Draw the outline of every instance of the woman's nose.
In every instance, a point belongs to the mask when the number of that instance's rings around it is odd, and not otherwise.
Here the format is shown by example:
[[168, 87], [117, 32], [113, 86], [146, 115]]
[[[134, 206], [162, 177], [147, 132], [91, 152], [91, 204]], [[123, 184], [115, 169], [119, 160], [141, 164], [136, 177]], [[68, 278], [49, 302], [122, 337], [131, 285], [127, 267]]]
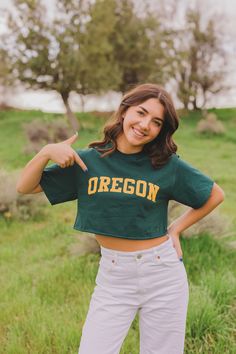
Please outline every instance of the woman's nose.
[[143, 121], [139, 123], [141, 129], [144, 130], [148, 130], [149, 128], [149, 120], [141, 120]]

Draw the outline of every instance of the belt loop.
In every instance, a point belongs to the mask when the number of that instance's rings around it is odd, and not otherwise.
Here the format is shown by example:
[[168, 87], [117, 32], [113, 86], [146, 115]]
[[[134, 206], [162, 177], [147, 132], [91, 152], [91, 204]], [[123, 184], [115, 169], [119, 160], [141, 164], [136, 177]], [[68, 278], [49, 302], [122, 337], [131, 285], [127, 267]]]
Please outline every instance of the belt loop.
[[154, 248], [152, 254], [153, 252], [153, 255], [154, 261], [157, 255], [157, 250], [158, 249]]
[[114, 255], [115, 263], [118, 263], [118, 258], [119, 260], [118, 253], [115, 251], [114, 251]]

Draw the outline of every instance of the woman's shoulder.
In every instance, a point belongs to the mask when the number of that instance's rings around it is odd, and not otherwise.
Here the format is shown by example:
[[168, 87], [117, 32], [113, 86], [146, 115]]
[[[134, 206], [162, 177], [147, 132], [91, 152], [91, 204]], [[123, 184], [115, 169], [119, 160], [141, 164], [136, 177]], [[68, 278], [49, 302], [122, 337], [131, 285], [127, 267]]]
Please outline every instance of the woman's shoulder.
[[169, 166], [173, 167], [175, 171], [185, 169], [193, 168], [193, 167], [189, 162], [184, 159], [177, 153], [172, 153], [172, 155], [170, 157], [168, 162]]
[[83, 147], [85, 148], [79, 148], [75, 149], [75, 150], [79, 156], [84, 157], [85, 157], [93, 155], [96, 151], [96, 149], [88, 147]]
[[176, 153], [172, 153], [169, 158], [167, 164], [173, 165], [177, 164], [180, 159], [180, 156]]
[[187, 160], [183, 158], [177, 153], [172, 153], [171, 158], [170, 156], [170, 160], [174, 163], [178, 165], [186, 165], [184, 164], [190, 165], [190, 164]]
[[181, 157], [176, 153], [172, 153], [170, 156], [170, 161], [176, 161]]
[[172, 161], [174, 168], [175, 172], [180, 175], [192, 173], [197, 173], [195, 172], [201, 173], [197, 166], [191, 162], [190, 162], [185, 159], [184, 159], [177, 154], [173, 154], [172, 157]]

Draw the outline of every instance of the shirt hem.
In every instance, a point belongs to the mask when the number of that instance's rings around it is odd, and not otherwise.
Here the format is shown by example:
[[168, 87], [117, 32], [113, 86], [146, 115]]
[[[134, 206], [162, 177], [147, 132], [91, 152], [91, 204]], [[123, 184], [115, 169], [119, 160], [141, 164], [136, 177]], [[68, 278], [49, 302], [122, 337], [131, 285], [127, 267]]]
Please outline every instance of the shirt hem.
[[79, 228], [75, 226], [73, 226], [73, 229], [84, 232], [92, 233], [96, 234], [100, 234], [105, 236], [109, 236], [118, 238], [122, 238], [136, 240], [143, 240], [156, 238], [164, 236], [167, 234], [167, 230], [165, 233], [161, 234], [154, 234], [148, 235], [143, 238], [137, 237], [127, 237], [127, 235], [117, 235], [110, 233], [106, 233], [101, 231], [90, 229], [83, 228]]

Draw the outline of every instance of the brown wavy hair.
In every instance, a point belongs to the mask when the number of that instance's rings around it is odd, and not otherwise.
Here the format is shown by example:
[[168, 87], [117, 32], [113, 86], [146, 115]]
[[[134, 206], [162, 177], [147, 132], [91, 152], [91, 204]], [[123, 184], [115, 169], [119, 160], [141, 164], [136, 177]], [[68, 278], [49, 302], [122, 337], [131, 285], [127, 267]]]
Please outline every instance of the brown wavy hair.
[[[100, 152], [104, 152], [100, 156], [101, 158], [113, 153], [117, 148], [116, 138], [123, 132], [123, 121], [122, 117], [129, 107], [138, 105], [151, 98], [157, 98], [164, 107], [164, 123], [158, 136], [150, 142], [144, 145], [143, 150], [147, 153], [151, 160], [151, 164], [155, 169], [166, 164], [170, 156], [177, 151], [177, 147], [172, 138], [173, 133], [176, 131], [179, 125], [179, 120], [172, 99], [165, 89], [157, 84], [146, 83], [144, 84], [140, 84], [134, 87], [125, 93], [118, 108], [111, 117], [112, 120], [106, 123], [103, 129], [104, 137], [102, 141], [96, 141], [89, 144], [88, 147], [96, 148]], [[104, 149], [102, 147], [111, 142], [112, 146]]]

